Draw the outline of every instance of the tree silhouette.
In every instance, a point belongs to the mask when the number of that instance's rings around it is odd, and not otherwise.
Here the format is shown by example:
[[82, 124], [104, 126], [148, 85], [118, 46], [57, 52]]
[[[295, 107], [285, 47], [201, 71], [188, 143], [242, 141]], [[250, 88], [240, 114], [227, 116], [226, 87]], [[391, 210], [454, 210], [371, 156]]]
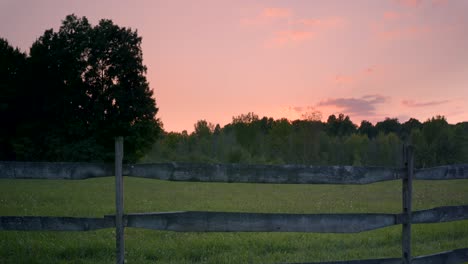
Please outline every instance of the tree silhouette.
[[32, 45], [28, 62], [29, 70], [26, 77], [30, 82], [26, 87], [28, 96], [26, 110], [31, 114], [22, 127], [16, 141], [18, 159], [37, 160], [93, 160], [100, 161], [113, 159], [113, 137], [122, 136], [126, 137], [125, 160], [135, 161], [147, 151], [155, 140], [159, 130], [159, 122], [155, 117], [158, 110], [145, 76], [147, 70], [142, 61], [141, 39], [135, 30], [115, 25], [111, 20], [101, 20], [97, 26], [91, 26], [86, 18], [69, 15], [65, 19], [58, 31], [48, 30]]
[[327, 120], [327, 130], [331, 135], [340, 136], [345, 136], [350, 135], [356, 131], [356, 125], [352, 123], [352, 122], [349, 117], [350, 116], [346, 116], [343, 114], [341, 112], [337, 118], [335, 115], [330, 115], [328, 119]]
[[400, 135], [401, 129], [401, 125], [398, 120], [397, 118], [390, 118], [386, 117], [384, 121], [377, 122], [376, 126], [375, 126], [378, 132], [382, 132], [385, 134], [391, 133], [395, 133], [398, 135]]
[[6, 160], [15, 159], [15, 155], [13, 141], [16, 134], [16, 128], [23, 117], [24, 112], [22, 108], [23, 104], [22, 96], [23, 98], [22, 88], [24, 84], [23, 81], [26, 59], [26, 55], [10, 45], [7, 40], [0, 38], [0, 117], [2, 129], [0, 129], [0, 160]]
[[366, 120], [362, 120], [361, 124], [358, 129], [358, 132], [361, 134], [367, 135], [369, 139], [370, 138], [375, 138], [375, 137], [377, 134], [377, 130], [373, 125], [372, 123]]

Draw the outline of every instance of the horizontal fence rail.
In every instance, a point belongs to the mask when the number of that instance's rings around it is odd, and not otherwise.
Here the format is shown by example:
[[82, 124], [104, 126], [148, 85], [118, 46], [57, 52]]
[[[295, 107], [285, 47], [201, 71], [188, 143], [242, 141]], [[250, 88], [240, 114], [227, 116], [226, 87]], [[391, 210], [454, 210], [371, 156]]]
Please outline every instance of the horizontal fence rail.
[[[185, 232], [303, 232], [326, 233], [355, 233], [377, 229], [402, 223], [402, 214], [298, 214], [256, 213], [212, 212], [168, 212], [164, 213], [152, 213], [130, 214], [126, 215], [127, 226], [152, 229]], [[468, 205], [464, 206], [448, 206], [413, 212], [412, 223], [435, 223], [455, 221], [468, 219]]]
[[[126, 227], [130, 227], [183, 232], [304, 232], [327, 233], [355, 233], [377, 229], [402, 223], [402, 214], [370, 214], [366, 213], [358, 214], [299, 214], [265, 213], [212, 212], [193, 211], [185, 212], [165, 212], [128, 214], [124, 216], [124, 223]], [[102, 218], [45, 217], [41, 216], [0, 216], [0, 230], [27, 230], [34, 231], [38, 230], [49, 231], [85, 231], [115, 227], [115, 216], [111, 215]], [[468, 205], [462, 206], [447, 206], [412, 212], [412, 223], [437, 223], [464, 220], [468, 220]]]
[[468, 164], [460, 164], [458, 165], [448, 165], [429, 168], [419, 169], [414, 169], [414, 179], [421, 180], [440, 180], [463, 179], [468, 179]]
[[414, 211], [412, 213], [412, 223], [435, 223], [456, 221], [468, 219], [468, 205], [464, 205], [460, 206], [444, 206], [426, 210]]
[[[411, 263], [416, 264], [453, 264], [462, 263], [468, 261], [468, 248], [460, 248], [462, 249], [457, 249], [440, 253], [422, 256], [414, 257]], [[401, 258], [383, 258], [381, 259], [357, 260], [342, 261], [324, 262], [312, 262], [290, 263], [293, 264], [320, 264], [318, 263], [327, 264], [401, 264], [402, 262]]]
[[56, 179], [77, 180], [100, 177], [114, 176], [114, 164], [96, 163], [86, 163], [64, 162], [0, 162], [0, 178], [13, 179]]
[[133, 176], [175, 181], [225, 182], [254, 183], [273, 183], [306, 184], [365, 184], [382, 181], [395, 180], [401, 178], [402, 169], [392, 169], [380, 167], [326, 166], [286, 165], [258, 165], [236, 164], [203, 164], [170, 163], [166, 164], [139, 164], [129, 166], [129, 174]]
[[88, 231], [107, 228], [111, 228], [115, 227], [115, 217], [109, 218], [94, 218], [72, 217], [60, 217], [38, 216], [0, 216], [0, 230], [8, 230], [31, 231]]
[[135, 227], [159, 230], [163, 230], [183, 232], [305, 232], [328, 233], [353, 233], [377, 229], [395, 224], [395, 216], [391, 214], [279, 214], [257, 213], [212, 212], [170, 212], [168, 213], [154, 213], [132, 214], [127, 215], [127, 227]]
[[[402, 223], [402, 214], [370, 214], [366, 213], [358, 214], [299, 214], [255, 213], [215, 212], [205, 212], [196, 211], [192, 212], [174, 212], [130, 214], [126, 215], [127, 227], [133, 227], [184, 232], [304, 232], [327, 233], [355, 233], [377, 229]], [[449, 206], [413, 212], [412, 223], [434, 223], [464, 220], [468, 219], [468, 205], [464, 206]]]
[[[146, 164], [123, 165], [123, 176], [150, 178], [162, 180], [179, 181], [222, 182], [255, 183], [278, 183], [301, 184], [368, 184], [382, 181], [399, 180], [405, 172], [403, 168], [335, 166], [282, 165], [219, 164], [164, 163]], [[45, 162], [0, 162], [0, 178], [15, 179], [68, 179], [75, 180], [111, 176], [115, 174], [113, 164], [91, 163], [75, 163], [61, 162], [57, 163]], [[415, 169], [414, 179], [421, 180], [437, 180], [468, 179], [468, 164], [460, 164], [421, 169]]]

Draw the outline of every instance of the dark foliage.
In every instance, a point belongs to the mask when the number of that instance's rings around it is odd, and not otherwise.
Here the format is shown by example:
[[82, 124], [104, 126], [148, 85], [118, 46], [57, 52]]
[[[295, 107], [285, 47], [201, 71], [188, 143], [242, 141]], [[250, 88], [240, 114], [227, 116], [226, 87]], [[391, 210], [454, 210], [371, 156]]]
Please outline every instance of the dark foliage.
[[204, 120], [199, 121], [195, 126], [195, 130], [192, 134], [182, 133], [164, 133], [161, 139], [154, 145], [153, 150], [142, 160], [146, 162], [163, 162], [178, 161], [191, 162], [291, 164], [332, 165], [349, 165], [402, 166], [402, 146], [404, 142], [413, 144], [416, 150], [415, 154], [418, 167], [424, 167], [468, 162], [468, 123], [462, 123], [455, 125], [448, 124], [443, 116], [432, 118], [423, 123], [415, 119], [411, 119], [403, 124], [399, 123], [397, 119], [388, 118], [378, 123], [378, 127], [367, 121], [363, 121], [358, 129], [349, 118], [342, 114], [337, 117], [333, 115], [329, 117], [326, 123], [315, 120], [298, 120], [290, 121], [286, 119], [260, 118], [252, 113], [232, 118], [233, 122], [222, 128], [213, 125]]
[[2, 84], [2, 108], [1, 114], [13, 118], [7, 127], [15, 132], [0, 136], [5, 147], [1, 150], [2, 159], [17, 160], [83, 161], [109, 161], [113, 159], [113, 137], [121, 135], [125, 137], [125, 160], [134, 161], [143, 156], [157, 137], [160, 125], [155, 116], [158, 110], [145, 76], [147, 70], [142, 61], [141, 39], [136, 31], [115, 25], [111, 20], [101, 20], [97, 26], [91, 26], [85, 16], [80, 18], [74, 15], [68, 15], [58, 31], [48, 30], [31, 46], [29, 58], [10, 47], [5, 41], [1, 42], [0, 56], [8, 58], [0, 61], [10, 64], [4, 74], [9, 75]]

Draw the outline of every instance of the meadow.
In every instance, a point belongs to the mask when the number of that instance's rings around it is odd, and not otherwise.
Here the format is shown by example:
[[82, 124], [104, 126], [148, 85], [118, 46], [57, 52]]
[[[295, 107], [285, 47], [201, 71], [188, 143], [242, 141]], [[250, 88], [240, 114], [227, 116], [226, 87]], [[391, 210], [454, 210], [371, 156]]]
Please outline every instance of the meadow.
[[[126, 263], [263, 263], [325, 261], [392, 257], [399, 257], [401, 253], [401, 225], [355, 234], [275, 233], [181, 233], [130, 228], [125, 229]], [[395, 213], [401, 212], [401, 181], [395, 181], [363, 185], [292, 185], [182, 182], [172, 182], [124, 177], [125, 213], [196, 210], [215, 211], [289, 213]], [[100, 217], [114, 213], [114, 177], [75, 181], [53, 180], [0, 180], [0, 215]], [[44, 232], [0, 231], [0, 263], [115, 263], [115, 233], [113, 228], [88, 232]], [[424, 255], [468, 246], [468, 220], [448, 223], [413, 225], [413, 255]], [[452, 180], [448, 181], [414, 181], [413, 210], [419, 210], [448, 205], [468, 205], [468, 180]]]

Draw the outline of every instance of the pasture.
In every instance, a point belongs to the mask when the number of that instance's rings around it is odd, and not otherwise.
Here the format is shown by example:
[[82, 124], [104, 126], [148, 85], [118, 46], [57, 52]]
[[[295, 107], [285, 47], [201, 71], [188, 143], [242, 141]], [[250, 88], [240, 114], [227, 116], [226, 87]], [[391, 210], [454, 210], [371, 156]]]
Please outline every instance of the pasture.
[[[392, 257], [401, 256], [401, 225], [355, 234], [271, 233], [182, 233], [126, 228], [125, 233], [127, 263], [264, 263], [322, 261]], [[362, 185], [333, 185], [257, 184], [174, 182], [124, 177], [125, 213], [198, 210], [236, 212], [304, 213], [401, 213], [401, 181], [395, 181]], [[0, 215], [5, 216], [9, 215], [98, 217], [115, 212], [114, 195], [114, 177], [78, 181], [56, 180], [0, 180]], [[115, 263], [115, 229], [105, 229], [91, 232], [42, 232], [0, 231], [0, 263]], [[424, 255], [468, 246], [468, 220], [448, 223], [413, 225], [413, 255]], [[413, 210], [427, 209], [439, 206], [468, 204], [468, 180], [452, 180], [448, 181], [413, 181]]]

